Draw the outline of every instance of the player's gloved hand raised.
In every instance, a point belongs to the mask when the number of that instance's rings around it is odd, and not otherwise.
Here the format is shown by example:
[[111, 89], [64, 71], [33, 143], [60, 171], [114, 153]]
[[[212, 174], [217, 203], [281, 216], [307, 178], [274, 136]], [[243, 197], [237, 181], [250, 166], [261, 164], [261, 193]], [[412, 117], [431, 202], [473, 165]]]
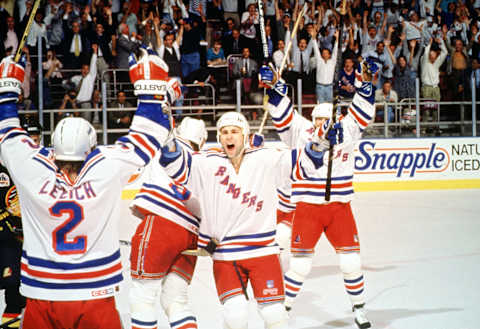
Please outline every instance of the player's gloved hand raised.
[[270, 63], [268, 66], [264, 65], [260, 68], [259, 73], [259, 79], [260, 83], [264, 85], [268, 89], [272, 89], [282, 96], [285, 96], [287, 93], [287, 87], [283, 79], [279, 78], [278, 73], [273, 66], [274, 65]]
[[140, 104], [137, 110], [137, 114], [147, 117], [165, 127], [171, 133], [173, 129], [173, 120], [170, 108], [174, 101], [182, 96], [181, 85], [179, 81], [168, 77], [168, 65], [150, 48], [140, 47], [137, 54], [132, 53], [129, 57], [129, 73], [131, 81], [134, 86], [134, 94], [138, 96]]
[[322, 126], [316, 129], [312, 140], [314, 144], [312, 147], [315, 151], [322, 152], [332, 146], [343, 143], [343, 127], [341, 122], [331, 122], [331, 120], [327, 120]]
[[21, 85], [24, 80], [24, 70], [26, 62], [25, 56], [22, 56], [19, 63], [14, 62], [13, 55], [4, 58], [0, 63], [0, 70], [1, 74], [0, 81], [0, 103], [12, 102], [16, 102], [21, 92]]
[[379, 69], [378, 65], [374, 62], [376, 61], [370, 57], [368, 57], [368, 58], [362, 61], [355, 72], [355, 86], [358, 87], [360, 86], [362, 82], [370, 82], [375, 78], [377, 73]]
[[264, 135], [262, 134], [255, 133], [251, 136], [250, 141], [250, 146], [255, 148], [260, 147], [262, 147], [264, 144]]
[[134, 86], [134, 93], [136, 96], [149, 95], [166, 95], [166, 87], [165, 83], [169, 77], [168, 76], [168, 65], [150, 48], [140, 47], [137, 54], [132, 53], [129, 57], [129, 71], [130, 79]]

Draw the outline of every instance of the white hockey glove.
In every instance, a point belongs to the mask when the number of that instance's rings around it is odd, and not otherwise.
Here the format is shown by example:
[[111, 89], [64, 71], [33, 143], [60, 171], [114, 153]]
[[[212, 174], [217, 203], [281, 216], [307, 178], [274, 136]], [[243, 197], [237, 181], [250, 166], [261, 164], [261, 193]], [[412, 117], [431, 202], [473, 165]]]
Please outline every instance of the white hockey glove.
[[140, 47], [139, 50], [138, 56], [133, 53], [129, 56], [129, 73], [131, 81], [134, 86], [134, 94], [138, 96], [143, 95], [165, 95], [166, 91], [165, 83], [168, 78], [168, 65], [150, 48]]
[[171, 104], [182, 95], [181, 86], [179, 80], [168, 78], [168, 65], [150, 48], [141, 47], [139, 50], [139, 57], [132, 53], [129, 57], [129, 73], [131, 81], [134, 86], [134, 94], [138, 96], [139, 104], [136, 114], [147, 118], [161, 125], [169, 131], [166, 139], [161, 141], [162, 145], [166, 144], [173, 138], [173, 129], [174, 125], [171, 110]]
[[4, 58], [0, 63], [0, 70], [1, 74], [0, 81], [0, 103], [14, 102], [18, 101], [18, 98], [22, 91], [21, 86], [24, 80], [24, 69], [26, 62], [25, 56], [22, 56], [19, 63], [14, 62], [13, 55]]

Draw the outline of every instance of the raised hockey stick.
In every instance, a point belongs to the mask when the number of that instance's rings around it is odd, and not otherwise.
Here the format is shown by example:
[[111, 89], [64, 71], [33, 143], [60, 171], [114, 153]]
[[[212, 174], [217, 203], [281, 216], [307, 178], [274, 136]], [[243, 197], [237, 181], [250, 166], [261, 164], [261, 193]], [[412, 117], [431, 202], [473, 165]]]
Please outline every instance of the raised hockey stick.
[[[343, 25], [344, 17], [346, 13], [346, 0], [342, 0], [340, 8], [339, 39], [337, 45], [338, 49], [337, 51], [337, 55], [333, 85], [333, 101], [331, 125], [331, 128], [336, 121], [336, 116], [338, 104], [339, 103], [338, 96], [338, 88], [335, 87], [335, 82], [338, 82], [341, 69], [342, 61], [342, 49], [343, 29]], [[327, 174], [325, 190], [325, 201], [330, 201], [331, 195], [332, 170], [334, 153], [334, 149], [333, 145], [330, 145], [329, 150], [328, 157]]]
[[[287, 58], [292, 47], [294, 37], [296, 36], [299, 24], [301, 18], [305, 13], [307, 8], [307, 4], [305, 3], [298, 15], [295, 22], [289, 41], [286, 47], [285, 53], [280, 66], [278, 72], [277, 78], [280, 78], [287, 62]], [[265, 125], [268, 118], [269, 111], [266, 108], [266, 104], [269, 98], [265, 97], [264, 100], [264, 115], [261, 123], [259, 127], [258, 134], [262, 134]]]
[[268, 49], [268, 45], [266, 36], [265, 25], [264, 13], [263, 4], [263, 0], [257, 0], [258, 5], [259, 19], [260, 34], [262, 45], [263, 54], [263, 58], [264, 64], [267, 64], [269, 56]]
[[23, 47], [24, 47], [26, 39], [29, 33], [35, 16], [39, 6], [40, 2], [40, 0], [36, 0], [34, 4], [24, 32], [19, 44], [14, 58], [14, 61], [18, 63], [20, 59]]

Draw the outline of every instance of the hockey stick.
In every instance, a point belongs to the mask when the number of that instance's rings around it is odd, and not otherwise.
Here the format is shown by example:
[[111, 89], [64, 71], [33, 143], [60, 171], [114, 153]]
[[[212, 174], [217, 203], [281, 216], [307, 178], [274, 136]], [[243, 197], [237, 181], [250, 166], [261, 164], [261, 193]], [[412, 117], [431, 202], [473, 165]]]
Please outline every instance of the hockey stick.
[[[338, 88], [335, 88], [335, 82], [338, 82], [341, 69], [342, 61], [342, 47], [343, 29], [343, 25], [344, 17], [346, 13], [346, 0], [342, 0], [340, 11], [339, 34], [337, 44], [337, 55], [333, 85], [333, 102], [331, 123], [330, 129], [336, 121], [336, 114], [339, 101], [338, 98]], [[331, 144], [329, 148], [328, 159], [327, 174], [325, 190], [325, 201], [330, 201], [331, 195], [332, 169], [333, 166], [334, 148]]]
[[262, 44], [263, 56], [264, 63], [265, 65], [268, 61], [269, 55], [268, 51], [268, 47], [265, 28], [264, 10], [263, 7], [263, 0], [257, 0], [258, 6], [259, 17], [260, 33], [261, 40]]
[[18, 63], [20, 59], [23, 47], [24, 47], [26, 39], [29, 33], [35, 16], [39, 6], [40, 2], [40, 0], [36, 0], [33, 6], [31, 13], [21, 40], [18, 46], [14, 59], [14, 61]]
[[[296, 35], [301, 17], [305, 14], [307, 8], [307, 4], [305, 3], [298, 15], [296, 20], [288, 43], [279, 69], [278, 71], [277, 78], [280, 79], [284, 69], [287, 62], [287, 58], [292, 47], [293, 40]], [[269, 112], [266, 108], [266, 104], [269, 98], [265, 97], [264, 100], [264, 115], [261, 123], [259, 127], [258, 134], [261, 134], [267, 121]]]
[[220, 243], [214, 238], [209, 241], [209, 242], [205, 248], [196, 247], [198, 248], [196, 249], [188, 249], [181, 252], [181, 254], [185, 255], [200, 256], [212, 256], [215, 251], [216, 247]]
[[242, 279], [240, 272], [237, 265], [236, 261], [233, 261], [233, 265], [238, 278], [239, 279], [242, 290], [243, 293], [246, 298], [247, 302], [249, 299], [247, 291], [247, 288], [243, 280]]

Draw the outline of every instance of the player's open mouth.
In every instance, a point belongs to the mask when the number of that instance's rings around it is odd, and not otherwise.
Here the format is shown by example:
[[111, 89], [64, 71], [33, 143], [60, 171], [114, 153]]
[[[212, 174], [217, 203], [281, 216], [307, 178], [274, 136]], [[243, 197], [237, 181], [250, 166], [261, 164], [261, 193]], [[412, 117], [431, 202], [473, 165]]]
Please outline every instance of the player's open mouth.
[[235, 146], [234, 144], [227, 144], [226, 146], [228, 150], [233, 150]]

